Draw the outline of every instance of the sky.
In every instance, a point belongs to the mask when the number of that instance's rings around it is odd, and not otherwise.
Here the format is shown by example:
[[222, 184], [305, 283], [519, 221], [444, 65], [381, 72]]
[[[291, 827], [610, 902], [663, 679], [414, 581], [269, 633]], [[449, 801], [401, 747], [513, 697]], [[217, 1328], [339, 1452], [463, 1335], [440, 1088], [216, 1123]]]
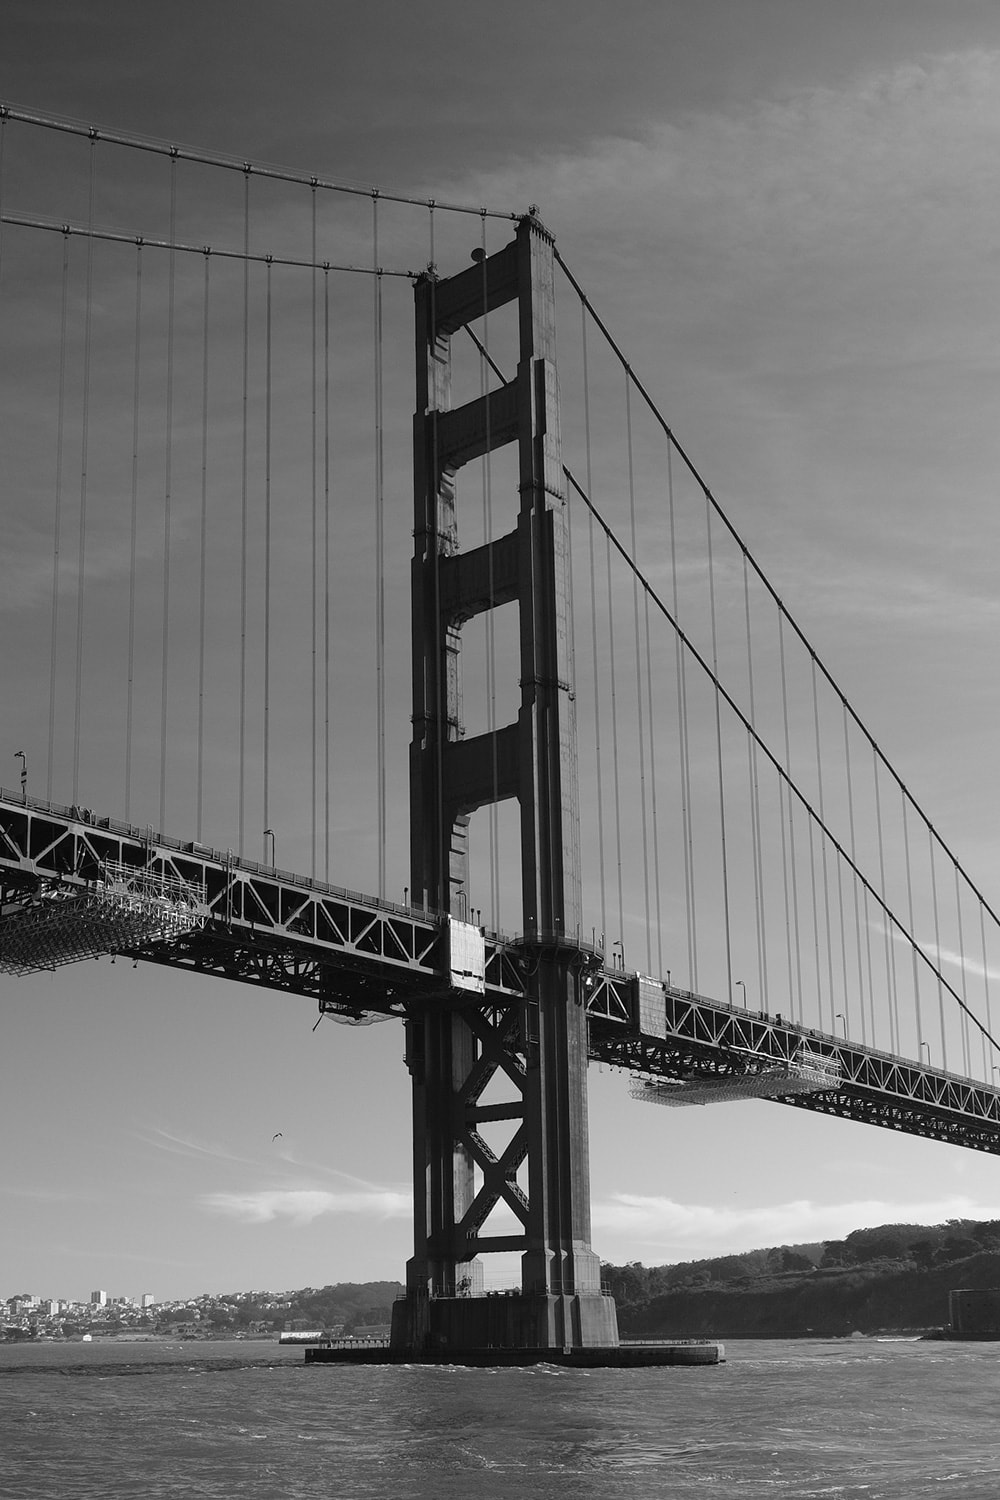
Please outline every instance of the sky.
[[[848, 690], [876, 737], [988, 896], [994, 890], [1000, 845], [994, 774], [1000, 737], [993, 665], [1000, 375], [995, 320], [1000, 228], [994, 178], [1000, 132], [1000, 14], [992, 3], [921, 0], [728, 0], [480, 5], [186, 3], [7, 0], [0, 26], [0, 96], [11, 105], [343, 181], [522, 212], [531, 202], [786, 601]], [[308, 1001], [107, 960], [26, 979], [1, 978], [0, 1296], [183, 1295], [401, 1277], [410, 1241], [409, 1097], [399, 1026], [318, 1027]], [[1000, 1168], [992, 1157], [757, 1102], [671, 1112], [630, 1104], [625, 1077], [592, 1065], [589, 1078], [594, 1246], [605, 1259], [655, 1264], [842, 1235], [861, 1225], [1000, 1216]], [[5, 575], [4, 634], [20, 643], [34, 598], [17, 531]], [[47, 164], [52, 179], [17, 189], [68, 204], [80, 215], [81, 182]], [[0, 733], [0, 781], [14, 785], [21, 726]], [[333, 881], [356, 887], [355, 830]], [[294, 783], [283, 790], [280, 827], [295, 826]], [[103, 218], [129, 231], [127, 203], [106, 203]]]

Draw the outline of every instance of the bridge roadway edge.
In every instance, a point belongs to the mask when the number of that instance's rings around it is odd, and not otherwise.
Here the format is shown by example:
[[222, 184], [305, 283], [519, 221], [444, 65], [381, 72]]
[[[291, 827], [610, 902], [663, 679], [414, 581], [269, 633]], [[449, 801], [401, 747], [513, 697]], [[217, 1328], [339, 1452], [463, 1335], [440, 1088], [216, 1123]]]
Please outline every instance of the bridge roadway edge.
[[[474, 1004], [474, 997], [457, 995], [448, 982], [442, 925], [446, 919], [236, 858], [228, 851], [217, 851], [0, 788], [0, 968], [8, 924], [22, 908], [39, 902], [41, 891], [72, 895], [95, 889], [105, 860], [203, 879], [210, 892], [206, 941], [149, 945], [127, 956], [204, 975], [276, 989], [314, 999], [323, 1013], [358, 1021], [367, 1010], [402, 1019], [413, 1004]], [[737, 1077], [788, 1058], [805, 1042], [839, 1062], [843, 1077], [835, 1091], [796, 1096], [773, 1096], [773, 1101], [1000, 1155], [1000, 1090], [758, 1012], [747, 1011], [624, 971], [602, 969], [596, 956], [588, 978], [588, 1059], [650, 1078]], [[487, 999], [510, 1001], [523, 993], [518, 941], [486, 935]], [[637, 992], [643, 982], [661, 991], [667, 1021], [656, 1036], [641, 1031]]]

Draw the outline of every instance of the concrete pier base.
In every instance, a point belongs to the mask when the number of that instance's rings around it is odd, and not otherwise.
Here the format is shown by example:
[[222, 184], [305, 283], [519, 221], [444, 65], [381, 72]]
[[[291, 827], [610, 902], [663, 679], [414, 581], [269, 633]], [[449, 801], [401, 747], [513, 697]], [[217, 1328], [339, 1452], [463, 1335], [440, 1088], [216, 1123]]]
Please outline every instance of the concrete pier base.
[[485, 1368], [521, 1367], [544, 1363], [576, 1368], [644, 1368], [664, 1366], [713, 1366], [725, 1362], [725, 1346], [716, 1340], [621, 1344], [613, 1347], [543, 1348], [502, 1348], [490, 1347], [426, 1350], [417, 1353], [387, 1346], [357, 1346], [319, 1345], [305, 1349], [305, 1364], [388, 1365], [446, 1365]]
[[418, 1358], [424, 1354], [473, 1349], [526, 1350], [563, 1350], [569, 1348], [615, 1348], [619, 1342], [615, 1299], [599, 1293], [554, 1294], [522, 1293], [473, 1297], [408, 1297], [394, 1305], [391, 1340], [393, 1350]]

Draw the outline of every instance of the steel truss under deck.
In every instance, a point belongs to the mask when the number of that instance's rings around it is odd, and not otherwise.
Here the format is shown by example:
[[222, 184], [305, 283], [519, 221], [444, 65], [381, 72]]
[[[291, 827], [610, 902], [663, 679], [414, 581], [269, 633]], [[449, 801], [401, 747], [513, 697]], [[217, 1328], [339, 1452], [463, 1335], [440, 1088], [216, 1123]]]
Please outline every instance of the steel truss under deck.
[[[408, 1001], [425, 1003], [463, 991], [468, 981], [461, 969], [453, 970], [453, 933], [465, 924], [450, 924], [441, 918], [234, 857], [231, 852], [177, 841], [109, 819], [97, 819], [85, 809], [61, 807], [0, 792], [0, 966], [6, 949], [22, 946], [17, 931], [57, 898], [92, 897], [106, 885], [109, 869], [133, 870], [163, 882], [197, 890], [202, 897], [201, 924], [168, 940], [105, 946], [104, 951], [315, 998], [323, 1011], [345, 1021], [405, 1015]], [[485, 939], [485, 978], [492, 992], [521, 995], [522, 978], [517, 957], [500, 938]], [[93, 956], [90, 946], [79, 957]]]
[[[93, 815], [0, 791], [0, 967], [23, 920], [35, 921], [47, 903], [95, 893], [112, 873], [124, 871], [203, 893], [198, 926], [128, 948], [108, 943], [101, 951], [311, 997], [323, 1014], [354, 1022], [416, 1013], [427, 1004], [519, 1005], [525, 991], [525, 972], [536, 957], [522, 943], [487, 933], [482, 940], [481, 975], [472, 974], [457, 940], [466, 925], [237, 859], [230, 853], [181, 842]], [[1000, 1155], [1000, 1092], [973, 1080], [933, 1069], [765, 1014], [734, 1008], [639, 975], [604, 969], [595, 954], [583, 981], [589, 1025], [588, 1056], [650, 1080], [752, 1080], [817, 1059], [837, 1075], [834, 1087], [782, 1094], [760, 1089], [777, 1102]], [[485, 1158], [491, 1192], [506, 1195], [493, 1164]]]
[[737, 1009], [644, 977], [617, 972], [592, 975], [587, 1005], [590, 1022], [589, 1057], [655, 1079], [740, 1079], [756, 1073], [767, 1075], [776, 1067], [794, 1070], [816, 1063], [839, 1075], [831, 1088], [766, 1094], [779, 1102], [1000, 1155], [1000, 1092], [975, 1081], [900, 1058], [769, 1015]]

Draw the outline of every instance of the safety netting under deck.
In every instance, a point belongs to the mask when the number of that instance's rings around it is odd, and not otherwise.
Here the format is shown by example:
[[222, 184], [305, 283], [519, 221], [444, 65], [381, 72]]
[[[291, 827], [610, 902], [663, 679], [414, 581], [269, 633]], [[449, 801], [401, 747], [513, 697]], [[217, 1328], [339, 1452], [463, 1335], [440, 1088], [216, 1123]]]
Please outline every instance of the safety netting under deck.
[[173, 940], [201, 926], [205, 919], [205, 888], [177, 877], [108, 861], [103, 865], [101, 878], [83, 888], [55, 885], [48, 886], [33, 901], [5, 914], [0, 927], [0, 972], [21, 975], [55, 968], [87, 959], [115, 953], [135, 951], [151, 943]]
[[630, 1082], [630, 1097], [646, 1102], [670, 1106], [701, 1105], [755, 1098], [778, 1098], [799, 1093], [819, 1092], [836, 1087], [841, 1077], [840, 1064], [836, 1059], [803, 1052], [795, 1060], [767, 1066], [758, 1071], [735, 1076], [724, 1076], [679, 1080], [652, 1080], [638, 1077]]

